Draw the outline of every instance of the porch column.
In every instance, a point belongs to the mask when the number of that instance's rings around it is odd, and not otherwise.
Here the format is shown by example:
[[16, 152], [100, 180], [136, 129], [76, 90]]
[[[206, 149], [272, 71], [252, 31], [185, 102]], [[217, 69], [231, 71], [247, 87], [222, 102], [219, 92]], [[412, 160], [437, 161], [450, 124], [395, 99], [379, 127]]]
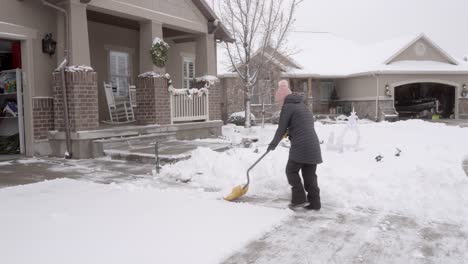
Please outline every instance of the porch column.
[[[88, 28], [86, 9], [87, 4], [83, 4], [78, 0], [66, 0], [60, 5], [68, 12], [68, 35], [69, 65], [84, 65], [91, 66], [89, 43]], [[63, 58], [63, 50], [65, 37], [64, 26], [64, 18], [62, 13], [58, 13], [57, 36], [59, 48], [58, 51], [58, 59], [60, 62]]]
[[214, 34], [203, 34], [198, 36], [196, 40], [196, 76], [211, 75], [216, 76], [216, 46], [215, 41]]
[[156, 37], [163, 39], [163, 35], [162, 24], [155, 21], [144, 21], [140, 23], [140, 27], [139, 60], [140, 66], [139, 64], [139, 69], [140, 73], [149, 72], [147, 71], [165, 72], [165, 68], [159, 68], [155, 66], [152, 61], [150, 52], [152, 45], [153, 39]]
[[313, 112], [313, 95], [312, 78], [308, 78], [307, 81], [308, 90], [307, 95], [307, 101], [309, 109], [309, 110]]

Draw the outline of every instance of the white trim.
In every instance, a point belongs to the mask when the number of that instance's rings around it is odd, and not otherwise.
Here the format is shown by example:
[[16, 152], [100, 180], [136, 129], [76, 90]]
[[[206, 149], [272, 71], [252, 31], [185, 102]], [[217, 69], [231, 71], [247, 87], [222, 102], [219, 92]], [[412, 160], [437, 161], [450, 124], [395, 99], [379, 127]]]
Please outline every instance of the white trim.
[[192, 58], [194, 61], [195, 63], [196, 56], [195, 54], [186, 52], [180, 52], [180, 56], [184, 58]]
[[423, 33], [420, 34], [406, 45], [403, 47], [396, 53], [386, 60], [384, 62], [385, 66], [391, 63], [394, 59], [400, 55], [419, 40], [423, 39], [425, 40], [444, 56], [451, 63], [455, 65], [459, 65], [458, 61], [456, 60], [445, 51], [433, 41], [429, 38]]
[[36, 99], [52, 99], [55, 97], [47, 96], [34, 96], [31, 98]]
[[104, 45], [104, 49], [109, 52], [109, 51], [124, 52], [132, 55], [135, 54], [135, 49], [133, 48], [126, 47], [120, 46], [108, 45]]

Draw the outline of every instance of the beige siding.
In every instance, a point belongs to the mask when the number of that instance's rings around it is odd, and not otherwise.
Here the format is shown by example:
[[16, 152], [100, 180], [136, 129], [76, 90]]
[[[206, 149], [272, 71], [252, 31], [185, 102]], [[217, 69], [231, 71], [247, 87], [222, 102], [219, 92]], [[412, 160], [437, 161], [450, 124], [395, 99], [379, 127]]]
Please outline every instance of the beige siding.
[[[49, 8], [44, 6], [38, 1], [8, 1], [8, 8], [0, 8], [0, 22], [4, 22], [26, 27], [36, 30], [38, 34], [36, 39], [32, 41], [33, 49], [33, 61], [35, 72], [35, 80], [31, 80], [30, 84], [33, 96], [52, 96], [52, 72], [56, 65], [56, 58], [54, 54], [51, 58], [48, 54], [42, 53], [42, 39], [46, 33], [52, 33], [55, 40], [57, 38], [56, 29], [56, 12]], [[25, 57], [24, 51], [22, 51]]]
[[[195, 42], [182, 43], [178, 44], [172, 42], [169, 43], [170, 47], [168, 54], [168, 61], [166, 65], [166, 72], [170, 74], [173, 81], [173, 86], [178, 88], [182, 88], [182, 84], [183, 56], [187, 55], [188, 56], [195, 57], [196, 55], [195, 46]], [[200, 75], [195, 67], [195, 77]], [[197, 60], [197, 58], [194, 59]]]
[[[446, 57], [442, 54], [428, 42], [426, 40], [422, 39], [412, 45], [404, 51], [398, 56], [392, 60], [392, 62], [408, 60], [419, 61], [436, 61], [440, 62], [449, 63], [449, 62]], [[425, 49], [425, 53], [420, 55], [416, 53], [416, 46], [421, 44], [424, 45]]]
[[341, 79], [336, 80], [336, 85], [337, 93], [339, 100], [347, 100], [359, 98], [374, 97], [376, 96], [376, 89], [377, 81], [375, 77], [368, 76], [364, 77], [360, 77]]
[[207, 20], [193, 3], [192, 1], [180, 0], [127, 0], [119, 1], [95, 0], [90, 2], [89, 7], [96, 10], [105, 9], [124, 14], [130, 17], [137, 17], [157, 21], [166, 25], [170, 25], [175, 28], [192, 30], [207, 33]]
[[88, 25], [91, 59], [91, 65], [98, 74], [99, 115], [101, 120], [107, 119], [108, 113], [107, 104], [103, 87], [103, 81], [109, 82], [108, 56], [108, 52], [110, 49], [118, 51], [122, 51], [130, 53], [130, 61], [133, 79], [131, 83], [135, 84], [136, 78], [139, 73], [138, 71], [139, 65], [139, 33], [138, 31], [100, 23], [88, 21]]

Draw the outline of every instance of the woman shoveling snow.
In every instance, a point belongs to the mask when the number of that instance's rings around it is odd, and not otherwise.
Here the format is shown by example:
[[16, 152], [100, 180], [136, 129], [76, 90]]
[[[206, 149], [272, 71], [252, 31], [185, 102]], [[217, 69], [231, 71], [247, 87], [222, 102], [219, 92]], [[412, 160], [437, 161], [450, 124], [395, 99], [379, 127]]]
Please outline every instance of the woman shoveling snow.
[[[314, 128], [314, 120], [313, 116], [304, 103], [303, 97], [292, 93], [286, 80], [283, 80], [278, 83], [278, 89], [275, 95], [276, 102], [281, 108], [279, 124], [274, 137], [268, 147], [268, 151], [273, 151], [287, 132], [291, 143], [288, 162], [286, 168], [286, 175], [292, 191], [292, 196], [289, 208], [294, 209], [303, 208], [311, 210], [320, 210], [321, 206], [320, 195], [320, 190], [318, 186], [316, 173], [317, 165], [322, 163], [320, 144]], [[304, 184], [303, 184], [299, 175], [300, 170]]]

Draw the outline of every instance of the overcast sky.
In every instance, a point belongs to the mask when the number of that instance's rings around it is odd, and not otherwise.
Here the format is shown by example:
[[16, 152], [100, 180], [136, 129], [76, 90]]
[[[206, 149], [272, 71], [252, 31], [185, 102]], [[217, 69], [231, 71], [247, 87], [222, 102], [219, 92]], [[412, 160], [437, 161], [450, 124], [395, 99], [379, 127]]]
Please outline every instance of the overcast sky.
[[302, 30], [331, 32], [339, 36], [353, 40], [359, 43], [369, 43], [410, 34], [426, 33], [429, 37], [454, 56], [460, 58], [468, 54], [468, 0], [304, 0], [297, 12], [295, 30]]

